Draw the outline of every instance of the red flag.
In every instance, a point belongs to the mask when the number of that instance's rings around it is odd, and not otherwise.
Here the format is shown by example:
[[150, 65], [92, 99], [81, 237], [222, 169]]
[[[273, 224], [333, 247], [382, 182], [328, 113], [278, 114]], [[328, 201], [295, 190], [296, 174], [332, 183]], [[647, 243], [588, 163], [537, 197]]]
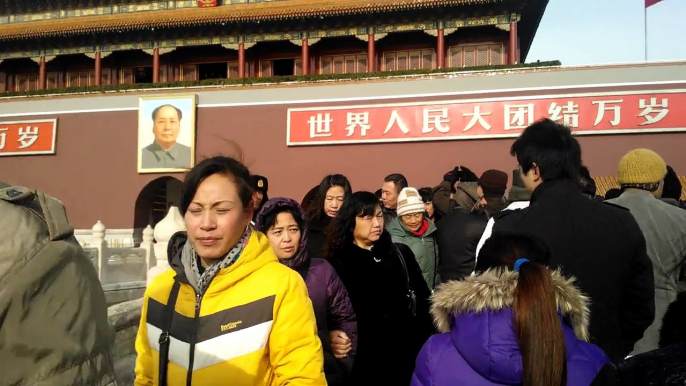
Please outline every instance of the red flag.
[[660, 2], [664, 0], [645, 0], [645, 7], [647, 8]]

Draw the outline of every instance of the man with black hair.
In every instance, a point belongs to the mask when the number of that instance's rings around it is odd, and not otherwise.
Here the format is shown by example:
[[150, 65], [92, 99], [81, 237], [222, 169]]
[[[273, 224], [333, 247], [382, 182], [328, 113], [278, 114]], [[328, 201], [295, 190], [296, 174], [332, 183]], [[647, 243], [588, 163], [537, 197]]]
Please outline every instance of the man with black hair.
[[393, 219], [397, 217], [398, 196], [403, 189], [409, 186], [406, 178], [401, 174], [395, 173], [387, 176], [384, 180], [381, 190], [382, 211], [384, 216], [384, 222], [385, 226], [389, 225]]
[[569, 128], [545, 118], [528, 127], [511, 147], [511, 154], [517, 158], [524, 187], [532, 193], [530, 206], [525, 209], [501, 212], [495, 222], [493, 234], [522, 233], [537, 237], [547, 244], [552, 254], [549, 267], [561, 267], [565, 275], [575, 276], [580, 289], [591, 298], [590, 333], [593, 342], [600, 346], [613, 361], [626, 357], [654, 319], [655, 313], [653, 273], [651, 262], [646, 253], [646, 242], [638, 225], [629, 211], [615, 205], [592, 201], [583, 196], [580, 189], [581, 149]]
[[443, 216], [447, 215], [460, 207], [469, 211], [474, 206], [478, 199], [477, 188], [477, 184], [478, 176], [469, 169], [464, 166], [456, 166], [454, 169], [446, 173], [443, 177], [443, 181], [437, 186], [433, 188], [434, 200], [434, 206], [439, 214]]

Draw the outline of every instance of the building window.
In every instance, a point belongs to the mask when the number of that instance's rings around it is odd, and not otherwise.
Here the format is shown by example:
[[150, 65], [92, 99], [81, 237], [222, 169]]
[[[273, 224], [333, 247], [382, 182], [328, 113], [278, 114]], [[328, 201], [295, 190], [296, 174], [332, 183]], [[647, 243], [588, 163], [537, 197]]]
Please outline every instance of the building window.
[[39, 74], [24, 74], [20, 75], [16, 75], [15, 80], [15, 91], [30, 91], [37, 90], [39, 85]]
[[153, 70], [152, 65], [148, 67], [135, 67], [133, 73], [134, 79], [134, 83], [138, 84], [141, 83], [153, 83]]
[[225, 62], [221, 62], [219, 63], [206, 63], [198, 64], [198, 70], [199, 80], [214, 79], [222, 79], [227, 78], [228, 74], [228, 64]]
[[367, 54], [357, 54], [355, 55], [322, 56], [320, 60], [320, 74], [343, 74], [367, 72]]
[[287, 59], [263, 60], [259, 61], [259, 77], [284, 76], [302, 75], [302, 60], [298, 58], [291, 58]]
[[239, 76], [239, 64], [237, 61], [233, 61], [228, 63], [228, 78], [232, 78], [231, 79], [240, 77]]
[[457, 68], [496, 65], [504, 64], [505, 54], [502, 42], [495, 44], [476, 44], [452, 46], [448, 50], [449, 60], [449, 67]]
[[407, 70], [430, 69], [435, 68], [435, 54], [434, 50], [416, 50], [412, 51], [384, 52], [382, 62], [384, 71], [402, 71]]

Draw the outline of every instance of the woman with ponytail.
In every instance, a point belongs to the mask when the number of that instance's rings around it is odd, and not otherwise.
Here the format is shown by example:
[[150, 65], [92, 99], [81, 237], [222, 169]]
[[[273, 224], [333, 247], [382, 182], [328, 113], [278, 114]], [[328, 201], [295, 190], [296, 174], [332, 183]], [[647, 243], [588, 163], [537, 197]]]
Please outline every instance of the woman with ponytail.
[[432, 315], [441, 334], [435, 335], [429, 339], [418, 356], [411, 386], [509, 385], [540, 386], [588, 386], [608, 359], [601, 349], [588, 342], [589, 300], [575, 287], [573, 278], [566, 278], [558, 271], [551, 271], [544, 266], [549, 258], [549, 250], [540, 242], [525, 235], [499, 235], [489, 238], [481, 251], [474, 275], [463, 281], [450, 281], [439, 286], [432, 298]]

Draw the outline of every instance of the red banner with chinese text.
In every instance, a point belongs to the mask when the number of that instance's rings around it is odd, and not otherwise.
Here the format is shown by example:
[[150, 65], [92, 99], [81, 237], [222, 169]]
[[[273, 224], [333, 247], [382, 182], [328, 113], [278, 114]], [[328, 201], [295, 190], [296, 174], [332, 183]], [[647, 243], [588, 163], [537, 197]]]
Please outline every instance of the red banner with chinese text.
[[198, 6], [201, 7], [216, 7], [217, 5], [217, 0], [198, 0]]
[[569, 126], [577, 135], [686, 131], [686, 89], [651, 93], [583, 94], [545, 97], [501, 98], [477, 100], [465, 100], [334, 107], [294, 108], [288, 110], [288, 135], [287, 142], [288, 146], [360, 143], [477, 139], [484, 138], [507, 138], [516, 137], [529, 125], [542, 118], [549, 118]]
[[17, 122], [0, 122], [0, 156], [26, 155], [55, 154], [56, 126], [56, 120], [50, 120], [23, 121]]

